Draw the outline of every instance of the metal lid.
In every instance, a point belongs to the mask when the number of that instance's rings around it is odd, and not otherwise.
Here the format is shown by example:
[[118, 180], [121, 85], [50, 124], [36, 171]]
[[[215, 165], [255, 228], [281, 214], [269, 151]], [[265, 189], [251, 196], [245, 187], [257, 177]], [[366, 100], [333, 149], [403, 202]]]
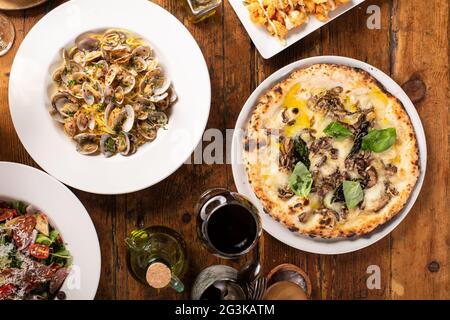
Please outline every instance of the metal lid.
[[156, 262], [149, 265], [146, 272], [146, 280], [149, 285], [154, 288], [158, 289], [166, 287], [170, 283], [172, 275], [171, 271], [169, 267], [163, 263], [159, 262]]

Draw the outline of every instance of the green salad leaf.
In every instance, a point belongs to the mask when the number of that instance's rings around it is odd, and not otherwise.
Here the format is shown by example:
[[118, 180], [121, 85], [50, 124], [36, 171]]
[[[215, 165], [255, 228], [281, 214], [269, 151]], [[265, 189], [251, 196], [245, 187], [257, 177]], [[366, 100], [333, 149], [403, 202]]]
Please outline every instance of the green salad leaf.
[[298, 162], [295, 167], [290, 177], [288, 182], [291, 189], [296, 195], [306, 197], [308, 196], [311, 190], [313, 180], [311, 174], [306, 166], [302, 162]]
[[71, 258], [70, 253], [66, 248], [62, 248], [62, 249], [56, 252], [50, 254], [53, 255], [51, 256], [62, 258]]
[[26, 212], [26, 206], [23, 202], [19, 201], [12, 201], [11, 204], [12, 208], [16, 210], [19, 214], [25, 214]]
[[35, 243], [42, 244], [49, 246], [53, 243], [51, 239], [43, 234], [39, 232], [36, 238]]
[[378, 153], [382, 152], [390, 148], [396, 141], [397, 136], [395, 128], [386, 128], [388, 129], [374, 130], [370, 131], [367, 135], [365, 135], [362, 139], [361, 149], [368, 150]]
[[347, 180], [343, 182], [342, 187], [346, 205], [348, 209], [350, 209], [354, 208], [363, 200], [364, 196], [363, 190], [359, 182], [357, 181], [347, 181]]
[[332, 122], [324, 129], [324, 133], [327, 135], [337, 139], [342, 139], [353, 136], [352, 132], [339, 122]]
[[58, 241], [59, 233], [57, 230], [51, 230], [49, 236], [50, 239], [52, 243], [54, 243]]

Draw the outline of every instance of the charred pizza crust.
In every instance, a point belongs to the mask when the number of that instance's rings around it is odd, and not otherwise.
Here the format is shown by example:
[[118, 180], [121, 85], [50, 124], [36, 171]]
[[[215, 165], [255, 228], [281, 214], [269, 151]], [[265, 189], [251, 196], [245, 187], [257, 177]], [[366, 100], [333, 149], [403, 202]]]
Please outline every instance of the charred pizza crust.
[[[262, 96], [255, 107], [247, 126], [247, 132], [244, 142], [244, 158], [249, 180], [266, 213], [292, 231], [313, 237], [332, 238], [367, 234], [388, 221], [400, 212], [405, 205], [417, 181], [419, 174], [419, 156], [416, 138], [411, 122], [401, 102], [391, 94], [375, 79], [368, 73], [360, 69], [341, 65], [327, 64], [317, 64], [306, 68], [297, 70]], [[372, 153], [362, 152], [356, 160], [366, 161], [364, 170], [375, 170], [377, 180], [373, 186], [364, 190], [364, 201], [356, 208], [333, 211], [326, 199], [328, 195], [320, 194], [321, 189], [313, 190], [307, 198], [291, 194], [286, 185], [290, 172], [280, 164], [283, 156], [280, 147], [289, 135], [308, 132], [311, 140], [307, 142], [310, 148], [324, 141], [329, 141], [321, 131], [325, 126], [320, 122], [330, 122], [329, 115], [322, 117], [317, 110], [311, 110], [309, 100], [316, 96], [313, 90], [332, 90], [336, 87], [340, 87], [346, 100], [352, 101], [361, 113], [370, 114], [373, 128], [396, 127], [397, 135], [396, 143], [389, 149], [381, 153]], [[349, 166], [346, 156], [353, 143], [350, 138], [350, 142], [331, 142], [331, 149], [338, 149], [337, 159], [331, 160], [328, 153], [328, 162], [316, 168], [321, 181], [337, 181], [346, 176], [358, 174], [349, 170], [345, 172]], [[292, 119], [286, 116], [286, 110], [296, 111]], [[311, 158], [313, 167], [321, 162]], [[349, 127], [356, 126], [352, 119], [349, 123]]]

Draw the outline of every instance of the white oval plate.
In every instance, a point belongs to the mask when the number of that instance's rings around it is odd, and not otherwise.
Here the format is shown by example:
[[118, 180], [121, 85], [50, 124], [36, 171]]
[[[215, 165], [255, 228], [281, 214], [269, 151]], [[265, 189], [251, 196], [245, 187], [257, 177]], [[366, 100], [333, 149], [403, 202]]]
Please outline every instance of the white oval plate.
[[52, 177], [35, 168], [15, 163], [5, 162], [0, 162], [0, 200], [12, 201], [19, 200], [32, 205], [47, 215], [52, 225], [60, 232], [65, 243], [73, 258], [71, 272], [65, 281], [61, 290], [65, 292], [68, 300], [82, 300], [94, 299], [97, 290], [100, 277], [101, 261], [100, 247], [96, 231], [91, 219], [83, 205], [69, 189]]
[[[425, 134], [418, 114], [413, 104], [399, 85], [387, 75], [380, 70], [366, 63], [350, 58], [335, 56], [318, 56], [297, 61], [288, 65], [274, 73], [262, 82], [251, 95], [246, 102], [237, 121], [232, 143], [233, 175], [238, 192], [250, 198], [258, 208], [263, 222], [263, 228], [274, 237], [285, 244], [304, 251], [321, 254], [342, 254], [362, 249], [378, 241], [391, 232], [406, 216], [412, 207], [419, 193], [423, 183], [426, 168], [427, 152]], [[418, 142], [420, 157], [420, 175], [416, 185], [406, 205], [400, 213], [391, 220], [368, 235], [347, 239], [314, 239], [291, 232], [281, 224], [277, 222], [264, 212], [261, 204], [248, 181], [248, 176], [243, 162], [242, 153], [243, 147], [241, 134], [245, 129], [253, 108], [257, 104], [258, 98], [277, 83], [290, 75], [295, 70], [319, 63], [331, 63], [360, 68], [371, 74], [376, 79], [392, 94], [402, 102], [412, 122]]]
[[[9, 103], [14, 126], [22, 143], [30, 155], [44, 170], [64, 183], [78, 189], [98, 194], [119, 194], [137, 191], [158, 183], [179, 168], [192, 152], [200, 140], [208, 119], [211, 93], [208, 70], [202, 54], [196, 42], [184, 26], [171, 14], [154, 3], [144, 0], [131, 0], [127, 1], [113, 0], [74, 0], [61, 5], [42, 18], [32, 29], [21, 44], [12, 66], [9, 85]], [[165, 72], [171, 79], [179, 99], [172, 107], [167, 130], [159, 130], [157, 139], [140, 147], [134, 155], [127, 157], [117, 155], [111, 158], [106, 158], [102, 155], [90, 156], [81, 155], [76, 151], [74, 142], [64, 134], [59, 124], [51, 118], [47, 110], [49, 104], [49, 90], [52, 86], [51, 74], [53, 65], [59, 61], [60, 49], [71, 45], [77, 36], [88, 31], [110, 28], [110, 27], [127, 29], [141, 36], [150, 43]]]

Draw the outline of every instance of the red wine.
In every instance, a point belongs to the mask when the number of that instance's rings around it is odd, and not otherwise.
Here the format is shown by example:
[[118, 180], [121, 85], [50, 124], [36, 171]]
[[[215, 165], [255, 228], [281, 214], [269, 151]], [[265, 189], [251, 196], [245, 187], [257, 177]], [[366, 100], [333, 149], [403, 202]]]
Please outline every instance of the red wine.
[[243, 206], [236, 204], [226, 204], [226, 205], [219, 207], [211, 213], [207, 225], [207, 231], [208, 237], [212, 245], [218, 250], [227, 254], [234, 254], [242, 252], [249, 248], [253, 243], [257, 237], [257, 223], [253, 215]]

